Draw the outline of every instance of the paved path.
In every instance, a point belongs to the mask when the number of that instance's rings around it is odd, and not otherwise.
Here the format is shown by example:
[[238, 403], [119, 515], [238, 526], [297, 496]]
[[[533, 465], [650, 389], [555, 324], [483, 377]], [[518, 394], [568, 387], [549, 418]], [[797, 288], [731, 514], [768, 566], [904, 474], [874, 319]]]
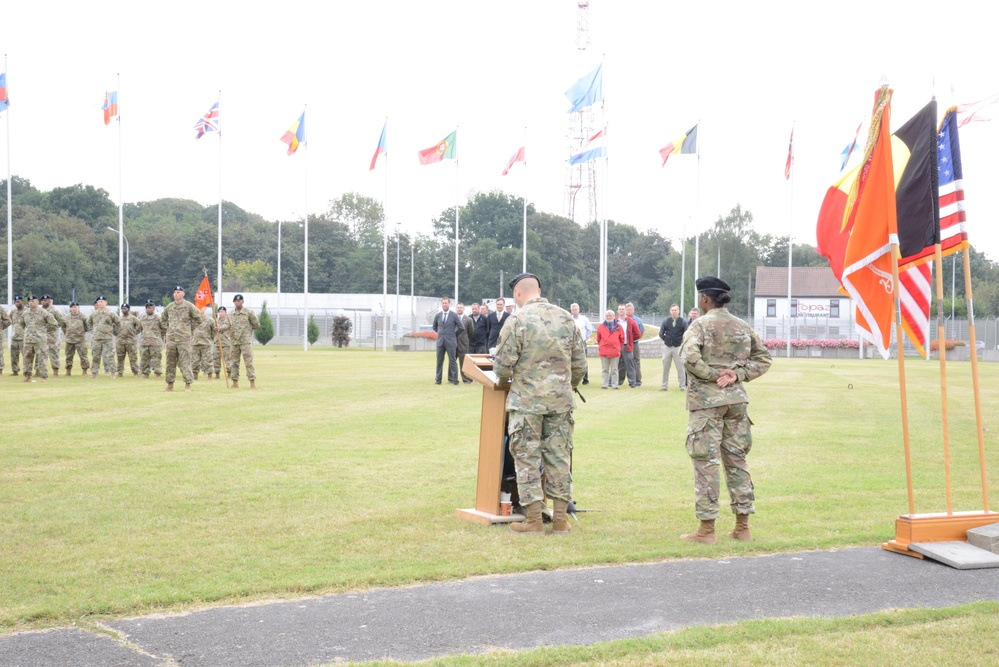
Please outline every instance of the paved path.
[[950, 606], [980, 600], [999, 600], [999, 570], [957, 570], [872, 547], [718, 560], [695, 560], [485, 577], [463, 581], [245, 606], [215, 608], [180, 615], [141, 617], [107, 623], [119, 638], [72, 629], [32, 632], [0, 637], [0, 666], [196, 666], [307, 665], [386, 658], [413, 661], [451, 654], [484, 652], [494, 648], [522, 649], [561, 644], [589, 644], [600, 641], [636, 637], [686, 626], [723, 623], [746, 619], [800, 616], [844, 616], [894, 608]]

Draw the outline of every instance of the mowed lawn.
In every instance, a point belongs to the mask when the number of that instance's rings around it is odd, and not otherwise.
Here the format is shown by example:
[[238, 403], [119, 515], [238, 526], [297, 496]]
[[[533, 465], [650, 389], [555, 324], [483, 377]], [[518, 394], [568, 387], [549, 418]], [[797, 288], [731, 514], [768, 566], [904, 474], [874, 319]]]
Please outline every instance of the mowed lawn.
[[[157, 380], [58, 378], [28, 385], [2, 375], [0, 393], [7, 421], [0, 444], [0, 632], [84, 622], [90, 618], [184, 609], [194, 606], [428, 582], [482, 574], [695, 557], [709, 557], [878, 544], [892, 537], [895, 518], [907, 510], [896, 362], [778, 358], [769, 374], [749, 385], [755, 444], [750, 459], [758, 496], [752, 544], [723, 539], [714, 547], [682, 543], [678, 536], [694, 527], [691, 467], [684, 448], [686, 414], [682, 392], [660, 393], [661, 361], [646, 358], [643, 388], [601, 391], [598, 360], [591, 359], [591, 382], [576, 413], [575, 496], [585, 510], [570, 537], [525, 539], [502, 527], [484, 527], [456, 519], [454, 509], [473, 506], [481, 389], [476, 385], [434, 386], [432, 353], [255, 347], [259, 390], [226, 390], [223, 381], [198, 381], [191, 393], [164, 394]], [[917, 360], [906, 363], [917, 513], [945, 510], [939, 366]], [[951, 362], [948, 380], [954, 510], [982, 509], [982, 497], [969, 363]], [[991, 486], [999, 506], [999, 463], [995, 451], [999, 364], [980, 365]], [[724, 508], [719, 528], [728, 531], [733, 518]]]

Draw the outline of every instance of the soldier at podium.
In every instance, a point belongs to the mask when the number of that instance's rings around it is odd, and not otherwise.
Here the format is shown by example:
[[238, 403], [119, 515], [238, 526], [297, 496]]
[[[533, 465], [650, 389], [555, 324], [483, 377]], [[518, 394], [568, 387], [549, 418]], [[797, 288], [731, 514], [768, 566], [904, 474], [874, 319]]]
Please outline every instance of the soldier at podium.
[[[541, 297], [540, 279], [532, 273], [522, 273], [513, 278], [509, 285], [518, 308], [500, 332], [493, 368], [500, 381], [512, 381], [507, 399], [509, 448], [515, 462], [520, 503], [525, 508], [527, 519], [511, 525], [511, 529], [520, 533], [543, 533], [542, 509], [545, 493], [553, 499], [553, 532], [566, 533], [570, 531], [566, 510], [570, 500], [574, 397], [573, 390], [581, 381], [586, 370], [585, 343], [570, 314]], [[543, 494], [541, 474], [542, 465], [545, 473]]]

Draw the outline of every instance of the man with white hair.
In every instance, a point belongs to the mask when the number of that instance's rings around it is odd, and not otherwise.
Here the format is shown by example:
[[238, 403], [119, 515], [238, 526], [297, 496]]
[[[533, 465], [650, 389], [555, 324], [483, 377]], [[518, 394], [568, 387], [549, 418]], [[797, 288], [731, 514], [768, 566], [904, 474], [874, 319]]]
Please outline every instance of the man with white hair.
[[[594, 328], [592, 324], [586, 316], [580, 313], [580, 307], [578, 303], [572, 303], [570, 307], [570, 313], [576, 325], [579, 329], [585, 346], [590, 337], [594, 333]], [[588, 377], [588, 368], [581, 383], [585, 385], [589, 384]]]

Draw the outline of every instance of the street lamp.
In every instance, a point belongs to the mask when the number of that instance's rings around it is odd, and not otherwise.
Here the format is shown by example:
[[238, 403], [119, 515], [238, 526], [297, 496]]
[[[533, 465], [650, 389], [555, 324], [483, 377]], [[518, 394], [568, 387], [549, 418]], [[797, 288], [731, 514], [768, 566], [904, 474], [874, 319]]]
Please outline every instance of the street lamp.
[[400, 338], [400, 326], [399, 322], [400, 314], [400, 309], [399, 307], [400, 301], [400, 233], [401, 223], [397, 222], [395, 226], [397, 251], [396, 290], [396, 308], [395, 312], [396, 324], [396, 339]]
[[[121, 236], [125, 240], [126, 252], [126, 259], [125, 282], [126, 280], [125, 297], [126, 301], [130, 299], [129, 267], [130, 259], [129, 244], [126, 236], [122, 233]], [[107, 225], [107, 229], [117, 234], [120, 231]]]

